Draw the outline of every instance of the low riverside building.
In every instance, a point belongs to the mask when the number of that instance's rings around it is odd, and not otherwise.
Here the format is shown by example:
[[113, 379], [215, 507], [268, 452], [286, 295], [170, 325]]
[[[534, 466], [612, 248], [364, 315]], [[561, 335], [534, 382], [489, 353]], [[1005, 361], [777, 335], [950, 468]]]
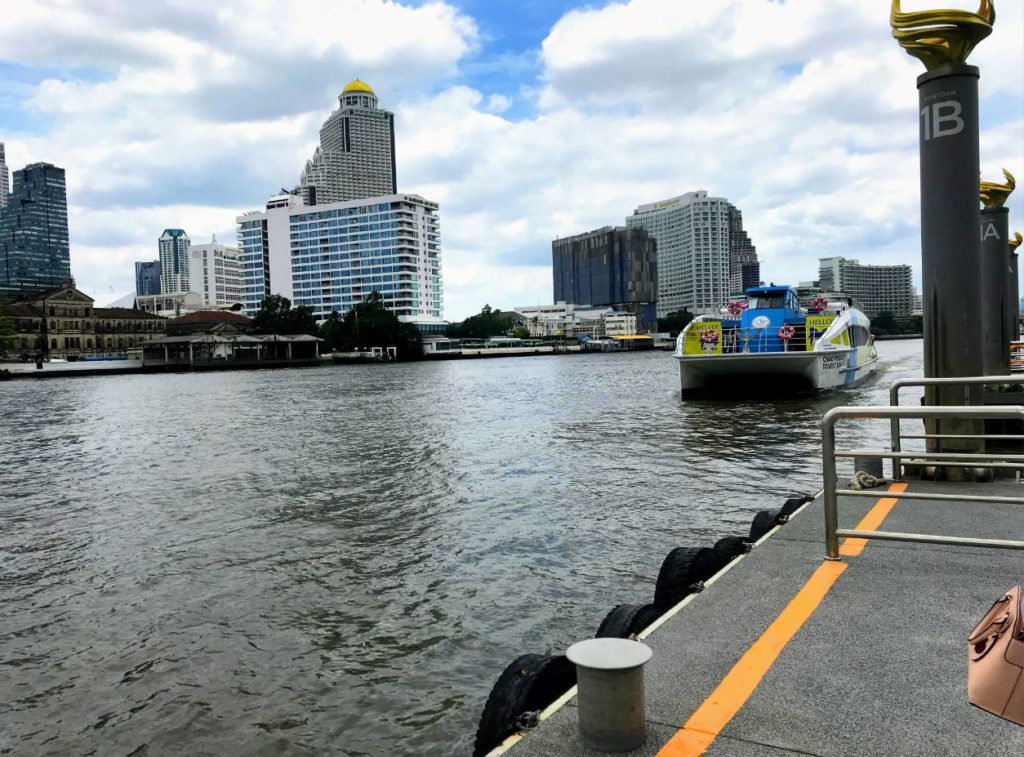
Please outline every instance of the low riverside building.
[[223, 335], [245, 333], [250, 333], [253, 320], [237, 312], [221, 310], [205, 310], [192, 313], [170, 320], [167, 325], [167, 336], [187, 336], [199, 334], [219, 334]]
[[597, 338], [609, 335], [636, 334], [638, 327], [638, 316], [634, 313], [617, 311], [609, 307], [597, 308], [587, 305], [577, 305], [572, 303], [558, 302], [553, 305], [523, 306], [515, 308], [515, 312], [524, 317], [523, 326], [527, 328], [531, 337], [538, 338], [548, 338], [553, 337], [576, 338], [583, 336]]
[[164, 366], [168, 368], [199, 369], [271, 367], [310, 363], [319, 360], [321, 338], [306, 334], [288, 335], [278, 335], [218, 334], [214, 333], [163, 337], [146, 342], [142, 350], [142, 362], [144, 367]]
[[62, 287], [35, 293], [6, 306], [5, 313], [12, 320], [16, 333], [14, 351], [22, 356], [29, 357], [41, 353], [44, 357], [74, 360], [83, 357], [117, 355], [140, 347], [142, 343], [165, 333], [165, 319], [137, 309], [125, 308], [95, 308], [93, 299], [75, 288], [73, 280], [68, 279]]

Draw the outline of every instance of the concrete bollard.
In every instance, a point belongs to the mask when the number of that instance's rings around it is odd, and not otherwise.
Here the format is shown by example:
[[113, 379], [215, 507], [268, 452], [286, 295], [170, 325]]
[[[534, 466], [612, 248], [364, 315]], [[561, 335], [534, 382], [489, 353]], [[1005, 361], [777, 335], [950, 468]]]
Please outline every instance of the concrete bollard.
[[646, 742], [646, 727], [643, 666], [652, 658], [652, 650], [641, 642], [616, 638], [597, 638], [579, 642], [569, 647], [567, 657], [577, 667], [577, 705], [579, 734], [585, 743], [598, 751], [607, 752], [621, 752], [634, 750]]

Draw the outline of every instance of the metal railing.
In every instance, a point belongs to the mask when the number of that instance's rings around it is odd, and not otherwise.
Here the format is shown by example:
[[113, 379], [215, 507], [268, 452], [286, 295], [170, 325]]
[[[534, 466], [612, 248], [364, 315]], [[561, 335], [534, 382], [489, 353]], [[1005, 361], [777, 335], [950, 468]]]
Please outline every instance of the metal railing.
[[[827, 412], [821, 420], [825, 519], [826, 560], [840, 560], [838, 537], [845, 537], [1009, 549], [1024, 549], [1024, 541], [939, 536], [930, 534], [840, 529], [838, 522], [838, 496], [878, 497], [879, 492], [837, 488], [836, 457], [870, 456], [891, 458], [895, 460], [912, 457], [921, 465], [958, 463], [973, 466], [983, 462], [985, 467], [1007, 467], [1024, 469], [1024, 455], [1002, 454], [908, 452], [876, 450], [835, 450], [835, 424], [841, 419], [888, 419], [898, 421], [905, 418], [990, 419], [1011, 419], [1024, 421], [1024, 406], [964, 406], [957, 407], [837, 407]], [[899, 498], [904, 497], [921, 500], [964, 501], [963, 497], [957, 495], [919, 492], [886, 492], [885, 497]], [[1024, 497], [972, 495], [969, 501], [1008, 504], [1024, 504]]]
[[[1024, 375], [1015, 376], [986, 376], [927, 378], [906, 378], [895, 381], [891, 386], [889, 392], [890, 407], [898, 407], [900, 390], [906, 387], [959, 386], [964, 387], [964, 405], [970, 405], [971, 398], [969, 389], [972, 387], [990, 385], [1024, 385]], [[890, 419], [891, 448], [894, 453], [902, 452], [901, 439], [995, 439], [1007, 441], [1024, 440], [1024, 435], [988, 434], [948, 434], [928, 433], [916, 435], [902, 435], [898, 416]], [[893, 478], [902, 478], [902, 465], [899, 458], [894, 457], [892, 462]]]

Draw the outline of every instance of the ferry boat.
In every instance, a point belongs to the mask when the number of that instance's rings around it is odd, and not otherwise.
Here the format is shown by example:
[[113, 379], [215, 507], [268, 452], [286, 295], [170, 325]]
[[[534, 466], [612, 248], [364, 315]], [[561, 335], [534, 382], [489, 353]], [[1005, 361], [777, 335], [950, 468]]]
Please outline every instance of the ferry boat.
[[674, 357], [679, 361], [682, 394], [809, 392], [853, 387], [868, 377], [877, 365], [877, 354], [870, 331], [870, 321], [852, 298], [818, 298], [806, 309], [800, 307], [796, 293], [790, 286], [774, 286], [748, 288], [745, 300], [732, 302], [722, 316], [698, 316], [678, 335]]

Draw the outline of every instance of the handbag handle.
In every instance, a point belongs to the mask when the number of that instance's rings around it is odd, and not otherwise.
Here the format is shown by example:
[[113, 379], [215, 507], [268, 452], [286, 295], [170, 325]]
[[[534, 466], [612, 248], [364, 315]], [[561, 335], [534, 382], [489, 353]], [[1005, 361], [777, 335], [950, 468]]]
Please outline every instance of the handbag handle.
[[995, 602], [982, 619], [972, 631], [968, 638], [969, 655], [972, 661], [980, 660], [988, 653], [998, 640], [1009, 628], [1011, 624], [1011, 611], [1015, 609], [1010, 607], [1011, 594], [1007, 594]]

